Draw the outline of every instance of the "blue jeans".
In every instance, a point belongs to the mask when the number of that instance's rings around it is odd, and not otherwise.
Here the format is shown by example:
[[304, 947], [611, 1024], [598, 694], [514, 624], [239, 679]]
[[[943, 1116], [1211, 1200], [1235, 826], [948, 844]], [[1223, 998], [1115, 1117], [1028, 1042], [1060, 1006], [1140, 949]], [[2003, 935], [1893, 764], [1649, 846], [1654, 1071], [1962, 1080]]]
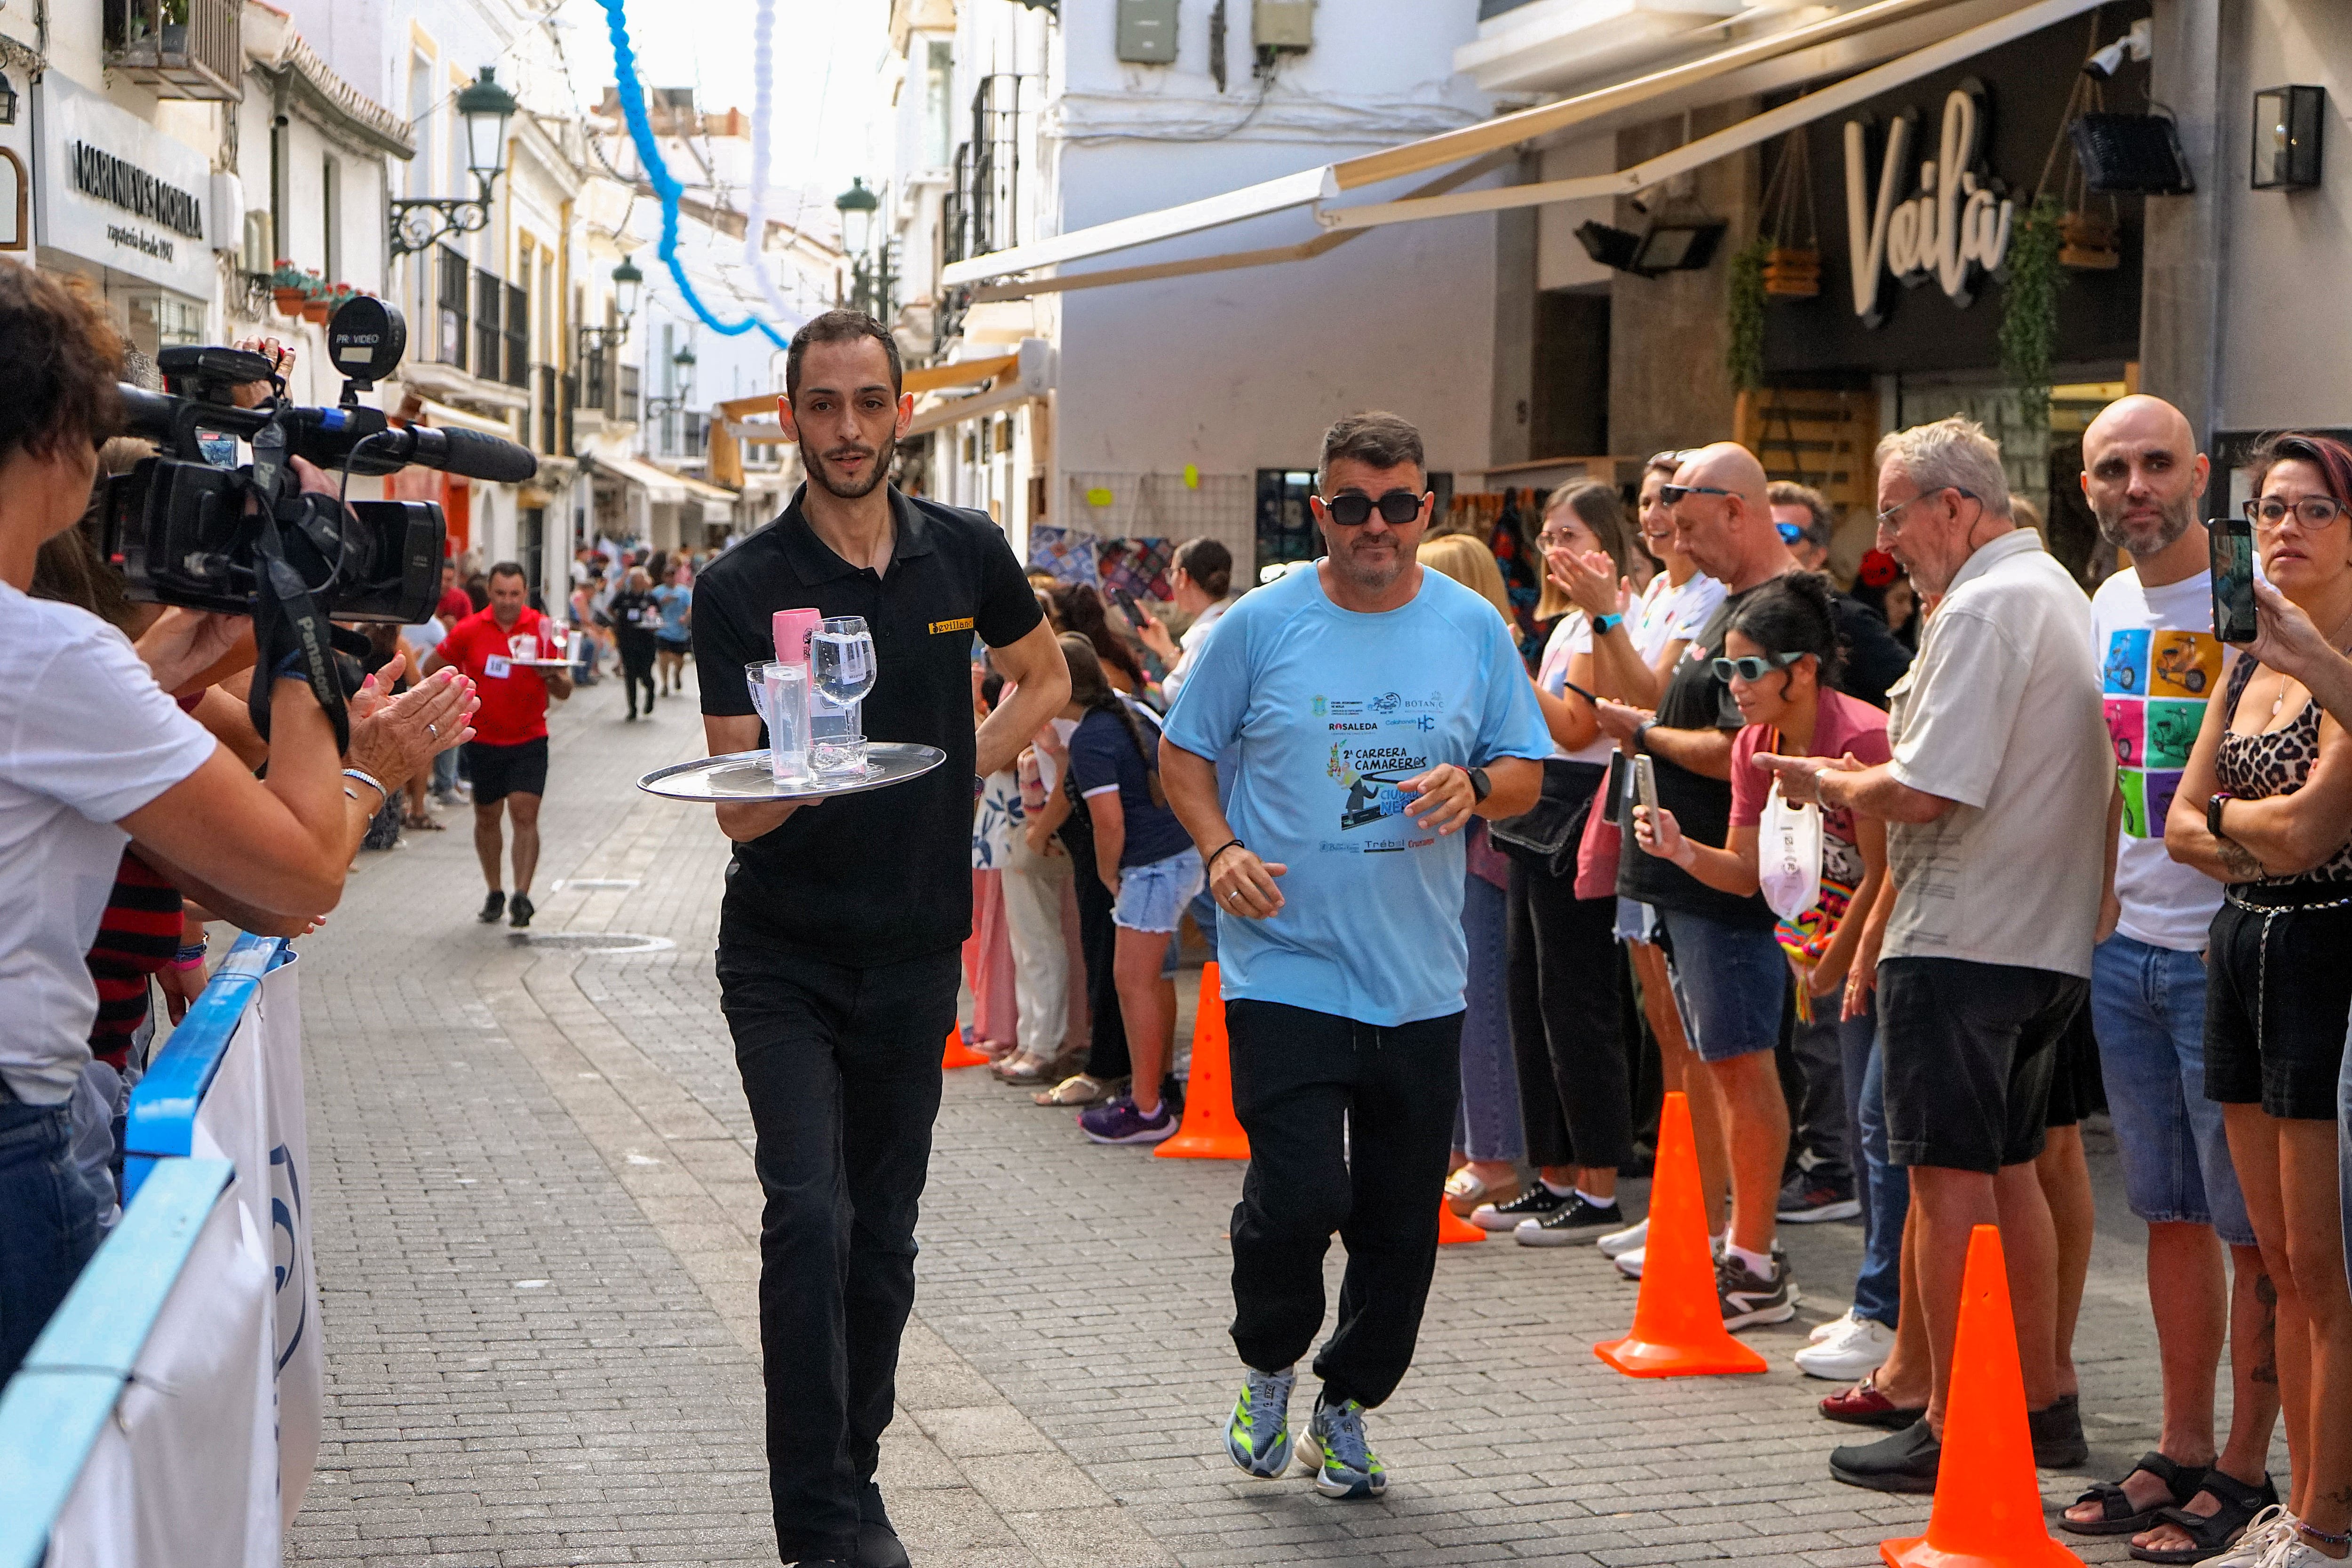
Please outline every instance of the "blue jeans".
[[1468, 964], [1460, 1065], [1461, 1098], [1453, 1143], [1474, 1160], [1517, 1162], [1524, 1156], [1526, 1147], [1511, 1033], [1505, 942], [1507, 903], [1506, 890], [1467, 873], [1462, 921], [1468, 942]]
[[1713, 1063], [1777, 1047], [1789, 969], [1771, 929], [1732, 925], [1708, 917], [1669, 909], [1659, 911], [1670, 942], [1670, 970], [1674, 989], [1692, 1046], [1703, 1061]]
[[1902, 1245], [1909, 1198], [1908, 1171], [1890, 1163], [1883, 1094], [1883, 1056], [1876, 1040], [1875, 1011], [1840, 1024], [1839, 1035], [1847, 1100], [1851, 1156], [1863, 1208], [1865, 1249], [1853, 1290], [1855, 1313], [1894, 1331], [1898, 1325]]
[[2204, 1063], [2207, 972], [2201, 954], [2156, 947], [2118, 933], [2095, 950], [2090, 1006], [2129, 1205], [2144, 1222], [2211, 1225], [2223, 1241], [2233, 1246], [2254, 1246], [2254, 1237], [2226, 1141], [2221, 1105], [2206, 1098]]
[[73, 1127], [70, 1104], [33, 1106], [0, 1100], [0, 1385], [12, 1375], [98, 1246], [105, 1204], [89, 1184], [72, 1154]]

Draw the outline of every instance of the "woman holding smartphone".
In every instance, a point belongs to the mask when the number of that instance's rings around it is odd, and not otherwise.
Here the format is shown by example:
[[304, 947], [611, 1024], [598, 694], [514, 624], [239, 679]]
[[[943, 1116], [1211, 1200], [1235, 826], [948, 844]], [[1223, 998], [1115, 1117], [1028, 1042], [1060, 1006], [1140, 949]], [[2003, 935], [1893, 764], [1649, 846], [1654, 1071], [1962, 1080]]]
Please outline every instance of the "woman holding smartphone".
[[[1643, 851], [1672, 860], [1703, 883], [1738, 896], [1754, 895], [1760, 887], [1759, 835], [1771, 777], [1753, 761], [1759, 754], [1851, 755], [1866, 765], [1890, 756], [1885, 711], [1830, 688], [1841, 658], [1828, 580], [1818, 574], [1797, 573], [1778, 579], [1750, 595], [1732, 619], [1717, 667], [1744, 720], [1732, 749], [1732, 801], [1726, 845], [1716, 848], [1685, 837], [1671, 810], [1635, 809], [1636, 840]], [[1829, 1008], [1837, 1018], [1849, 1121], [1862, 1148], [1855, 1167], [1864, 1221], [1864, 1258], [1842, 1334], [1890, 1361], [1916, 1366], [1917, 1404], [1925, 1404], [1927, 1367], [1924, 1342], [1906, 1358], [1895, 1353], [1901, 1290], [1901, 1244], [1909, 1187], [1904, 1170], [1889, 1163], [1880, 1097], [1872, 984], [1885, 911], [1885, 823], [1839, 810], [1823, 814], [1819, 903], [1796, 921], [1781, 921], [1777, 931], [1807, 1010]], [[1878, 1394], [1867, 1378], [1858, 1394], [1865, 1406], [1889, 1405], [1900, 1396]]]
[[[2302, 681], [2263, 662], [2258, 647], [2234, 665], [2221, 701], [2211, 702], [2167, 816], [2167, 852], [2225, 883], [2208, 946], [2205, 1090], [2221, 1107], [2232, 1159], [2276, 1299], [2277, 1376], [2293, 1468], [2288, 1500], [2257, 1516], [2231, 1552], [2210, 1562], [2304, 1568], [2340, 1559], [2352, 1544], [2352, 1291], [2347, 1291], [2339, 1185], [2338, 1079], [2352, 995], [2352, 967], [2342, 963], [2352, 923], [2352, 740]], [[2258, 493], [2248, 508], [2263, 576], [2337, 649], [2352, 636], [2352, 449], [2329, 437], [2293, 432], [2266, 440], [2251, 465]]]

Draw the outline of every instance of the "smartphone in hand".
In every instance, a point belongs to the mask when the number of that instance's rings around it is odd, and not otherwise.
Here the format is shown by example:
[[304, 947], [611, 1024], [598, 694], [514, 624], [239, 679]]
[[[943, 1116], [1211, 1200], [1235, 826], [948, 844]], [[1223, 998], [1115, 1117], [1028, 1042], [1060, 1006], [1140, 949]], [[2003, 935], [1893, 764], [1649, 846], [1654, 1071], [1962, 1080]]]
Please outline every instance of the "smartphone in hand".
[[1635, 787], [1639, 804], [1649, 811], [1652, 821], [1655, 821], [1659, 805], [1655, 779], [1654, 760], [1645, 754], [1634, 758]]
[[1113, 585], [1110, 589], [1111, 595], [1125, 615], [1130, 626], [1139, 633], [1147, 619], [1132, 595], [1123, 587]]
[[2209, 523], [2214, 635], [2226, 644], [2251, 644], [2258, 633], [2253, 589], [2254, 559], [2251, 523], [2242, 517], [2221, 517]]

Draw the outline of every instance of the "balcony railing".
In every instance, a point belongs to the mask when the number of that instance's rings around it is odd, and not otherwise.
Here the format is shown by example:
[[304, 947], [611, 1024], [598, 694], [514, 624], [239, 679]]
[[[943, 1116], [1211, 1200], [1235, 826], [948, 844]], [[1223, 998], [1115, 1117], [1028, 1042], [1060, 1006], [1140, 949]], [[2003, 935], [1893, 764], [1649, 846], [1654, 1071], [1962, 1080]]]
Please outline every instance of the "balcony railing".
[[242, 0], [103, 0], [105, 65], [164, 98], [234, 101], [243, 99]]

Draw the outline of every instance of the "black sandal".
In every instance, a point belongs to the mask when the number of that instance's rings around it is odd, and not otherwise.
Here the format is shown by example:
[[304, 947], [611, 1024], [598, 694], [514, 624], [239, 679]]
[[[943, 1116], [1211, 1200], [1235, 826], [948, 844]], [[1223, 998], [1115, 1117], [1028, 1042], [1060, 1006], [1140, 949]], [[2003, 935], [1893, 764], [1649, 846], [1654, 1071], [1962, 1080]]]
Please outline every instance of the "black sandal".
[[2129, 1473], [2147, 1472], [2162, 1481], [2170, 1494], [2170, 1502], [2135, 1510], [2122, 1482], [2098, 1482], [2080, 1496], [2074, 1506], [2095, 1502], [2101, 1504], [2101, 1518], [2079, 1522], [2062, 1512], [2058, 1521], [2066, 1531], [2082, 1535], [2105, 1536], [2136, 1533], [2151, 1528], [2164, 1510], [2187, 1504], [2203, 1488], [2208, 1473], [2204, 1468], [2179, 1464], [2153, 1450], [2141, 1456]]
[[2249, 1487], [2216, 1468], [2208, 1471], [2197, 1489], [2213, 1494], [2223, 1506], [2210, 1518], [2188, 1512], [2185, 1506], [2159, 1509], [2149, 1525], [2174, 1524], [2198, 1544], [2188, 1549], [2151, 1549], [2133, 1546], [2128, 1549], [2132, 1558], [2151, 1563], [2190, 1564], [2221, 1553], [2258, 1514], [2278, 1501], [2274, 1484], [2267, 1473], [2260, 1489]]

